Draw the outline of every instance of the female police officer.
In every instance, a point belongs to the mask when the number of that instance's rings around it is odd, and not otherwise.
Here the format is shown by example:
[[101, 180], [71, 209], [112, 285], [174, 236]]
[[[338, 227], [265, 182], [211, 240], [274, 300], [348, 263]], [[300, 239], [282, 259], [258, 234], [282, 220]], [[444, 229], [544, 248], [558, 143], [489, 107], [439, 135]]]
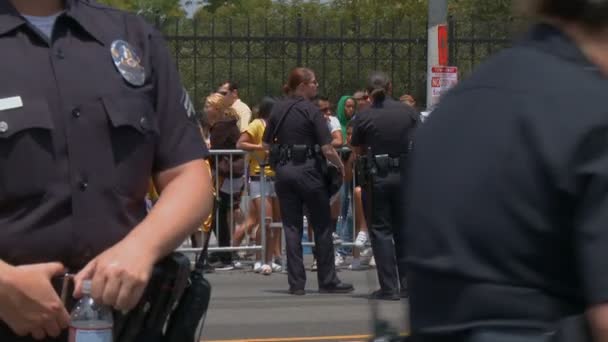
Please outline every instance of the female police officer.
[[[137, 17], [84, 0], [1, 0], [0, 5], [0, 49], [3, 55], [0, 65], [0, 204], [0, 341], [66, 340], [65, 334], [57, 340], [67, 326], [68, 314], [53, 286], [55, 277], [68, 271], [76, 273], [76, 297], [84, 279], [92, 279], [92, 296], [99, 302], [123, 311], [132, 309], [141, 297], [155, 263], [179, 245], [209, 213], [212, 199], [210, 181], [203, 159], [206, 153], [196, 125], [191, 119], [193, 111], [161, 36]], [[146, 216], [145, 196], [151, 175], [161, 195], [154, 209]]]
[[553, 334], [551, 341], [588, 341], [582, 328], [588, 322], [596, 341], [608, 341], [608, 119], [606, 104], [608, 89], [608, 0], [524, 0], [541, 19], [521, 42], [492, 58], [444, 98], [425, 126], [418, 132], [411, 164], [408, 196], [407, 257], [412, 331], [423, 341], [548, 341]]
[[[287, 246], [287, 260], [289, 288], [290, 293], [303, 296], [306, 278], [302, 256], [303, 204], [309, 209], [311, 223], [315, 230], [314, 234], [318, 264], [319, 292], [342, 293], [353, 291], [352, 285], [340, 282], [336, 274], [334, 262], [334, 253], [329, 202], [330, 198], [324, 176], [321, 171], [321, 163], [326, 162], [325, 158], [343, 171], [343, 165], [339, 156], [331, 145], [331, 137], [325, 120], [321, 112], [310, 100], [316, 96], [318, 83], [312, 70], [305, 68], [295, 68], [290, 74], [284, 91], [288, 97], [274, 106], [263, 140], [266, 145], [271, 145], [271, 159], [276, 172], [276, 191], [279, 198]], [[321, 159], [319, 153], [326, 157]]]

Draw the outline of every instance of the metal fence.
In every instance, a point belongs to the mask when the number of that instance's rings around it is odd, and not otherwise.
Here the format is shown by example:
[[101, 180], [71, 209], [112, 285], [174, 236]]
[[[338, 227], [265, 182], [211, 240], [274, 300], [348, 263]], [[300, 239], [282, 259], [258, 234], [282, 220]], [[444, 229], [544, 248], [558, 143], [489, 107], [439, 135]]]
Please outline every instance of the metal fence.
[[[333, 99], [345, 94], [351, 94], [363, 86], [365, 77], [370, 71], [379, 69], [388, 72], [393, 81], [395, 94], [411, 93], [423, 104], [426, 94], [426, 75], [427, 31], [425, 22], [404, 22], [380, 18], [376, 20], [363, 22], [355, 17], [349, 20], [313, 20], [298, 17], [237, 18], [211, 18], [207, 20], [176, 19], [172, 20], [156, 20], [156, 25], [164, 32], [185, 84], [195, 101], [196, 107], [202, 109], [204, 97], [212, 91], [224, 80], [233, 80], [240, 85], [240, 95], [246, 103], [255, 104], [265, 95], [278, 95], [289, 70], [296, 66], [308, 66], [316, 71], [321, 93]], [[488, 55], [510, 45], [513, 22], [483, 22], [449, 19], [450, 64], [460, 67], [463, 78]]]

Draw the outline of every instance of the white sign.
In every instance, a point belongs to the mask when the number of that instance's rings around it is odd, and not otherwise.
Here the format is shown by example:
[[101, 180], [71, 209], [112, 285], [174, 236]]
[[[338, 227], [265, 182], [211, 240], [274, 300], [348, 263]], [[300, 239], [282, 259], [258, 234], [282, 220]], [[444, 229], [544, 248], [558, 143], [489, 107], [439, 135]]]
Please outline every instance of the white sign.
[[444, 94], [458, 83], [458, 67], [440, 66], [436, 66], [431, 68], [431, 104], [433, 107], [439, 103], [440, 99]]

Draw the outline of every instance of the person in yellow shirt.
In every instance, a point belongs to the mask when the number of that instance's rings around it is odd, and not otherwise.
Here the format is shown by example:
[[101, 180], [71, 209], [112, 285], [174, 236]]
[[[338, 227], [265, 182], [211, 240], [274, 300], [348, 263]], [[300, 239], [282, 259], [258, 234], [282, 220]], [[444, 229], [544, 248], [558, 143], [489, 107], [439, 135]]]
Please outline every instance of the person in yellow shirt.
[[[239, 246], [246, 232], [251, 233], [256, 225], [260, 225], [261, 201], [262, 196], [261, 181], [261, 175], [262, 169], [260, 164], [266, 164], [267, 154], [262, 145], [262, 140], [266, 126], [266, 121], [269, 116], [276, 101], [266, 96], [259, 105], [258, 118], [251, 122], [241, 135], [237, 143], [237, 148], [251, 152], [249, 168], [250, 180], [249, 185], [250, 197], [252, 201], [244, 229], [236, 231], [233, 244]], [[268, 166], [264, 166], [264, 173], [266, 177], [265, 187], [263, 191], [265, 198], [265, 215], [267, 231], [266, 235], [267, 250], [265, 259], [266, 263], [259, 261], [254, 264], [254, 271], [267, 275], [281, 271], [281, 266], [272, 260], [280, 256], [280, 232], [268, 228], [271, 222], [280, 220], [279, 203], [274, 188], [274, 171]], [[261, 233], [255, 234], [259, 243]]]

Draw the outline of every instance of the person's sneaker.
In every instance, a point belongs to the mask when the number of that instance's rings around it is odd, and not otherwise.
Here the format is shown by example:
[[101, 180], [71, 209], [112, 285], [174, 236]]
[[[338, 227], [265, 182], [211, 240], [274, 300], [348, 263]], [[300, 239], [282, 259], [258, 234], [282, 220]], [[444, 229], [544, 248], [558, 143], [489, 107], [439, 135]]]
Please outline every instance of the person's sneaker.
[[267, 264], [264, 264], [261, 268], [260, 273], [263, 275], [271, 275], [273, 271], [271, 266]]
[[376, 267], [375, 258], [372, 256], [369, 262], [369, 266], [372, 267]]
[[353, 291], [354, 291], [354, 289], [353, 285], [346, 283], [338, 283], [338, 284], [328, 287], [319, 288], [319, 293], [349, 293]]
[[274, 262], [272, 263], [271, 264], [272, 271], [277, 273], [282, 272], [282, 268], [283, 269], [281, 265]]
[[377, 300], [385, 300], [396, 301], [400, 300], [400, 294], [398, 293], [385, 292], [381, 290], [377, 290], [370, 294], [368, 298], [370, 299]]
[[363, 257], [371, 257], [373, 256], [373, 252], [372, 248], [369, 247], [364, 249], [360, 252], [360, 256]]
[[262, 272], [261, 271], [263, 264], [261, 261], [256, 261], [253, 266], [253, 271], [256, 273]]
[[242, 269], [244, 268], [243, 264], [239, 261], [236, 261], [233, 263], [234, 269]]
[[340, 236], [336, 233], [334, 233], [336, 232], [332, 233], [333, 243], [336, 244], [342, 244], [343, 242], [343, 241]]
[[344, 266], [348, 263], [347, 262], [343, 256], [337, 253], [335, 255], [335, 266], [338, 267]]
[[317, 271], [317, 260], [315, 259], [313, 259], [313, 262], [311, 266], [311, 271]]
[[364, 248], [366, 244], [367, 244], [369, 240], [368, 233], [365, 231], [360, 231], [357, 235], [354, 245], [358, 248]]

